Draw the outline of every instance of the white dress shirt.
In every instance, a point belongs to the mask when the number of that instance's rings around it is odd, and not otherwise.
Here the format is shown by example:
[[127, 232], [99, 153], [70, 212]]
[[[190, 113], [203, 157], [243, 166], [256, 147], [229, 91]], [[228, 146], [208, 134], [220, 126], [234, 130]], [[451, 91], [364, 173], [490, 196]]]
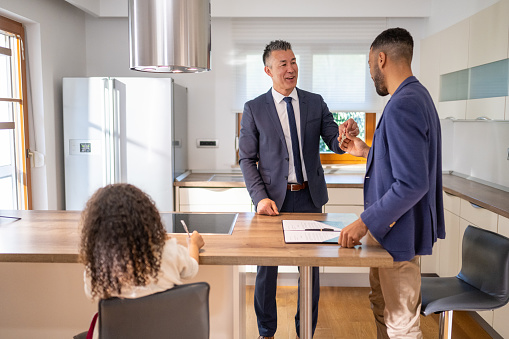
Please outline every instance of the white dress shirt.
[[[272, 93], [276, 109], [280, 120], [286, 143], [289, 157], [289, 170], [288, 183], [297, 183], [294, 163], [292, 143], [286, 102], [282, 99], [286, 97], [272, 88]], [[288, 97], [292, 97], [292, 104], [294, 112], [299, 142], [300, 146], [302, 143], [301, 134], [300, 113], [300, 109], [298, 95], [295, 87]], [[304, 181], [307, 181], [307, 177], [304, 160], [301, 147], [299, 147]]]

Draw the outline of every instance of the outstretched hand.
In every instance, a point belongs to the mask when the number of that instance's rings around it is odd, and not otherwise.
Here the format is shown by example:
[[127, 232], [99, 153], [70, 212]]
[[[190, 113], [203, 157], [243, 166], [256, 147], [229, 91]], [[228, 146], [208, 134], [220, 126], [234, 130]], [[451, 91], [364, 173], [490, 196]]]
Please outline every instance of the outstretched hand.
[[360, 131], [356, 122], [351, 118], [350, 118], [342, 124], [338, 126], [339, 134], [340, 138], [343, 134], [347, 133], [351, 134], [353, 136], [357, 136], [360, 132]]
[[338, 140], [340, 144], [340, 148], [344, 151], [354, 156], [367, 158], [370, 148], [364, 141], [359, 138], [348, 133], [342, 134], [344, 135], [339, 134]]

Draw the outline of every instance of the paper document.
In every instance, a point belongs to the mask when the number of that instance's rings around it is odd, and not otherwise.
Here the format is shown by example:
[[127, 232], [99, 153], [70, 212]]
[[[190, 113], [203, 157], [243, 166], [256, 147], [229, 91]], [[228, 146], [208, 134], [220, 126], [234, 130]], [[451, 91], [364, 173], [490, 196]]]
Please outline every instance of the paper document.
[[334, 214], [334, 220], [319, 221], [311, 220], [282, 220], [285, 243], [338, 243], [339, 238], [339, 234], [342, 228], [350, 224], [359, 217], [353, 213], [342, 213], [338, 214]]

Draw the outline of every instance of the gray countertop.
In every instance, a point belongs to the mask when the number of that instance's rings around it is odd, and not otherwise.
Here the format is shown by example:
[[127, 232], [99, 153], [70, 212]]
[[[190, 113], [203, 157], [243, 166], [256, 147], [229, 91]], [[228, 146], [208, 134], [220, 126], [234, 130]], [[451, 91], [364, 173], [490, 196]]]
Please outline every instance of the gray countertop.
[[[192, 173], [179, 180], [175, 181], [174, 186], [181, 187], [227, 187], [246, 187], [241, 173]], [[364, 173], [352, 173], [346, 172], [344, 173], [326, 173], [325, 178], [327, 183], [327, 187], [332, 188], [363, 188]]]
[[[443, 174], [443, 187], [445, 192], [458, 196], [473, 203], [493, 212], [503, 216], [509, 218], [509, 192], [502, 190], [467, 179], [451, 174]], [[212, 187], [223, 188], [246, 187], [241, 173], [191, 173], [186, 176], [182, 177], [175, 181], [174, 186], [179, 187]], [[328, 188], [363, 188], [364, 173], [353, 173], [340, 171], [340, 173], [326, 173], [325, 176]]]

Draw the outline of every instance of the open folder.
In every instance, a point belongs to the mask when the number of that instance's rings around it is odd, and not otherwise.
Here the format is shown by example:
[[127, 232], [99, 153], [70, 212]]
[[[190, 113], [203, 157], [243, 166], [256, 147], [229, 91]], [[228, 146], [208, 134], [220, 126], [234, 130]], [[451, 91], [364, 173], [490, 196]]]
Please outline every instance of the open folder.
[[285, 243], [328, 243], [337, 244], [339, 239], [339, 234], [342, 228], [357, 220], [358, 216], [353, 213], [339, 213], [334, 215], [334, 220], [319, 221], [311, 220], [282, 220]]

